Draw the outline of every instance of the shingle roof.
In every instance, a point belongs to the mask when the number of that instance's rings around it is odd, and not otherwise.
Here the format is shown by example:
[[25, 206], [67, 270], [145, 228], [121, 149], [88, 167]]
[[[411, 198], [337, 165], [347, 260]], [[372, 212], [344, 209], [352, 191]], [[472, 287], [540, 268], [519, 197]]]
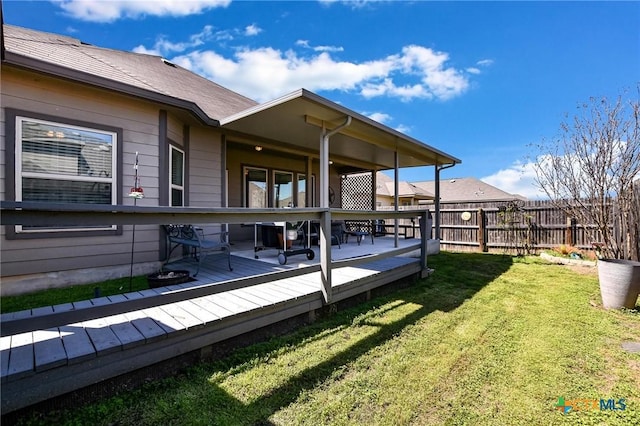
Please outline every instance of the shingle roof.
[[38, 61], [48, 65], [47, 70], [54, 72], [59, 71], [63, 74], [66, 70], [76, 73], [81, 73], [90, 76], [89, 80], [99, 79], [104, 82], [112, 82], [121, 90], [127, 92], [128, 87], [140, 97], [140, 93], [152, 93], [175, 99], [196, 104], [210, 119], [217, 120], [254, 106], [257, 102], [225, 88], [186, 69], [155, 56], [98, 47], [83, 43], [75, 38], [8, 25], [4, 25], [4, 39], [7, 61], [12, 62], [20, 57]]
[[[433, 199], [434, 197], [433, 193], [420, 188], [413, 184], [405, 181], [398, 181], [399, 192], [398, 197], [407, 197], [419, 199]], [[395, 191], [395, 187], [393, 179], [385, 174], [378, 171], [376, 179], [378, 184], [376, 193], [380, 196], [385, 196], [394, 197]]]
[[[459, 202], [505, 200], [523, 199], [522, 196], [508, 193], [473, 177], [455, 178], [447, 180], [444, 179], [440, 181], [440, 198], [442, 202]], [[414, 185], [426, 191], [435, 193], [435, 181], [426, 181], [422, 182], [413, 182]]]

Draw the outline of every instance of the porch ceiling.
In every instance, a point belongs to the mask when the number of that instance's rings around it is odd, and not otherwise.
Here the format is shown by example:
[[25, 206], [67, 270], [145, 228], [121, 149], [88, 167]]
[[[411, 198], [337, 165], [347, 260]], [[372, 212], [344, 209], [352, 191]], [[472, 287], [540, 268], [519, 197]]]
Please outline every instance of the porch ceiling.
[[395, 168], [394, 151], [399, 153], [399, 167], [427, 166], [460, 163], [459, 159], [425, 144], [408, 136], [306, 90], [302, 89], [268, 103], [261, 104], [220, 120], [220, 127], [248, 135], [285, 144], [315, 156], [319, 155], [321, 128], [323, 124], [330, 130], [342, 125], [348, 116], [352, 117], [350, 125], [341, 130], [330, 138], [329, 153], [331, 159], [340, 163], [373, 169], [391, 169]]

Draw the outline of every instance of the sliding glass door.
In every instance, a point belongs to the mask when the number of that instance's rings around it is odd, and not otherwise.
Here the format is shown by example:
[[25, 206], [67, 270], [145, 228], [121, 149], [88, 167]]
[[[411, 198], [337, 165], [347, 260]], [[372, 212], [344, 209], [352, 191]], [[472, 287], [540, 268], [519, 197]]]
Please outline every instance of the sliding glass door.
[[[305, 174], [279, 170], [272, 170], [254, 167], [244, 167], [244, 206], [251, 208], [261, 208], [274, 207], [278, 208], [295, 207], [307, 207], [306, 196], [306, 187], [307, 179]], [[315, 181], [314, 176], [311, 176], [311, 207], [315, 204], [314, 200], [315, 194], [314, 187]]]

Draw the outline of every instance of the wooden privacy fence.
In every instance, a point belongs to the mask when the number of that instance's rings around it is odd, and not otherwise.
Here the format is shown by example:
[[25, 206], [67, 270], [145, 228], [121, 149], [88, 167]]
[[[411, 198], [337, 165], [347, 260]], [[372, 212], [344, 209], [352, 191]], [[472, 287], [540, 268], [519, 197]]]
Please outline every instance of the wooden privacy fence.
[[589, 225], [580, 224], [547, 201], [514, 201], [508, 202], [459, 203], [441, 203], [440, 241], [441, 249], [459, 251], [480, 251], [503, 252], [515, 254], [526, 254], [563, 245], [570, 245], [583, 250], [593, 250], [592, 242], [586, 231]]

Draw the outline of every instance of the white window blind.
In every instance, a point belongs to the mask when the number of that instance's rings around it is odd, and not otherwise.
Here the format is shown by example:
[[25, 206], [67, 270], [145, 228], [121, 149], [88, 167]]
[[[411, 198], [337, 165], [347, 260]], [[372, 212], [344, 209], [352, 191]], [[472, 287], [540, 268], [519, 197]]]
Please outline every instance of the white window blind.
[[[116, 204], [116, 184], [114, 174], [116, 167], [116, 149], [117, 137], [116, 133], [68, 125], [23, 117], [16, 117], [16, 200], [58, 203]], [[42, 229], [37, 227], [19, 227], [19, 231], [27, 232]], [[112, 229], [112, 226], [102, 227], [101, 229]], [[77, 226], [63, 229], [78, 229]]]

